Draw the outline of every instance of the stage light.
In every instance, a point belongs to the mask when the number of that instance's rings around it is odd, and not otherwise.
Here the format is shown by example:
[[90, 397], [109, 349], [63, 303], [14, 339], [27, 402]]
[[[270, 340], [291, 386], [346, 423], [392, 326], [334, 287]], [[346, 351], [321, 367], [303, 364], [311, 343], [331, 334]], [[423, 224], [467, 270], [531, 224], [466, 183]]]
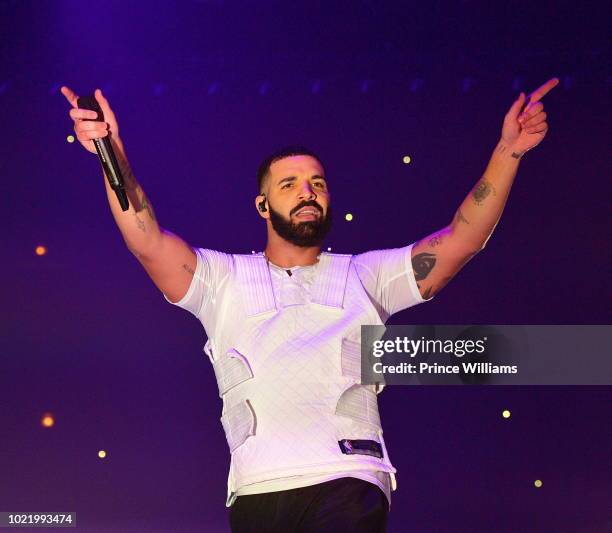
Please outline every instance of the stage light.
[[50, 413], [44, 413], [41, 419], [41, 425], [44, 427], [52, 427], [54, 424], [54, 418], [52, 414]]
[[68, 135], [66, 139], [68, 143], [73, 143], [75, 141], [75, 137], [72, 135]]
[[345, 216], [345, 220], [347, 221], [351, 221], [353, 219], [353, 215], [351, 213], [347, 213]]
[[39, 256], [42, 256], [46, 254], [47, 252], [47, 250], [45, 246], [40, 245], [35, 248], [35, 254]]
[[509, 410], [504, 410], [502, 414], [503, 417], [506, 418], [510, 418], [511, 414]]
[[328, 247], [327, 250], [331, 252], [332, 248], [330, 247]]
[[98, 453], [98, 457], [103, 459], [104, 458], [106, 457], [106, 451], [102, 450], [101, 449]]
[[411, 157], [409, 156], [404, 156], [403, 159], [403, 163], [405, 164], [409, 164], [411, 161]]
[[534, 484], [536, 488], [538, 488], [542, 487], [543, 484], [541, 480], [537, 479], [539, 480], [535, 480]]

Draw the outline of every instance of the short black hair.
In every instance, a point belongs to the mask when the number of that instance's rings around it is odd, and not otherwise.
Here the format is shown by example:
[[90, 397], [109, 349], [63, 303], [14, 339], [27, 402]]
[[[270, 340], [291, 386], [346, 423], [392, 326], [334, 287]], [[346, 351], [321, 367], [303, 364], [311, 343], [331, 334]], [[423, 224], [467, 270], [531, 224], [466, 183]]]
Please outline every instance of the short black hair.
[[274, 152], [266, 157], [261, 163], [257, 172], [258, 188], [260, 195], [262, 192], [262, 186], [264, 181], [270, 170], [271, 165], [278, 160], [288, 157], [300, 155], [306, 155], [315, 158], [323, 167], [323, 165], [319, 157], [311, 150], [303, 146], [297, 145], [290, 146], [286, 146]]

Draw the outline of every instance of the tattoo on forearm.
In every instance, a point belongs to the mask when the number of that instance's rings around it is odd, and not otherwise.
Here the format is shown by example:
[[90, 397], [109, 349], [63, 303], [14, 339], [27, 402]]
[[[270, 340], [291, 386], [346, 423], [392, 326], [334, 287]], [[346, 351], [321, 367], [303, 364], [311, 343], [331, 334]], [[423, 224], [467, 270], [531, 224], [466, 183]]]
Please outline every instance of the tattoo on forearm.
[[427, 276], [435, 266], [436, 258], [435, 254], [427, 253], [421, 253], [412, 258], [412, 264], [413, 270], [415, 274], [415, 279], [417, 282], [422, 280], [426, 278]]
[[497, 151], [500, 153], [504, 153], [506, 151], [507, 147], [505, 145], [501, 144], [499, 144], [497, 148]]
[[465, 217], [462, 213], [460, 208], [456, 211], [455, 219], [463, 223], [470, 224], [470, 223]]
[[520, 159], [522, 156], [523, 155], [515, 152], [514, 151], [511, 155], [511, 157], [515, 158], [516, 159]]
[[186, 264], [183, 264], [182, 266], [184, 270], [185, 270], [189, 273], [193, 275], [195, 274], [195, 271]]
[[139, 218], [137, 213], [135, 212], [134, 214], [136, 221], [138, 227], [141, 231], [146, 232], [146, 229], [144, 221], [143, 221]]
[[151, 219], [155, 221], [156, 220], [153, 208], [145, 194], [143, 193], [142, 201], [141, 205], [142, 209], [146, 209]]
[[477, 205], [481, 205], [488, 196], [492, 193], [495, 195], [495, 191], [491, 183], [490, 183], [485, 179], [483, 178], [476, 184], [472, 191], [472, 196]]

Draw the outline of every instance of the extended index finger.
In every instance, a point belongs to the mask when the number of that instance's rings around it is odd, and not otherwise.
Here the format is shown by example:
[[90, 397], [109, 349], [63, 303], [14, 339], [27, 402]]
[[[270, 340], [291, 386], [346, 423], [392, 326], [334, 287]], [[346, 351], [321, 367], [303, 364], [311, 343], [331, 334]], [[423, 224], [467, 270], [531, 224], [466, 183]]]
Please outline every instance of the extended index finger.
[[542, 98], [559, 83], [559, 78], [552, 78], [530, 94], [528, 100], [529, 103], [533, 103], [538, 102]]
[[63, 85], [60, 89], [61, 92], [66, 98], [72, 106], [73, 108], [77, 108], [78, 107], [77, 103], [78, 97], [71, 89]]

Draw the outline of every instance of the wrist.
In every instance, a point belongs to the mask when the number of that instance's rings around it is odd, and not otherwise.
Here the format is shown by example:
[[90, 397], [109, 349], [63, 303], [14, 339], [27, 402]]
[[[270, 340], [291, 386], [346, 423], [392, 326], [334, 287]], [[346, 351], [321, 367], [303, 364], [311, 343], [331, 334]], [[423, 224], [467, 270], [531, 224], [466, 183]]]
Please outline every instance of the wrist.
[[526, 152], [526, 150], [522, 149], [515, 143], [509, 142], [502, 137], [498, 142], [495, 149], [494, 153], [503, 157], [512, 159], [516, 161], [520, 160]]

